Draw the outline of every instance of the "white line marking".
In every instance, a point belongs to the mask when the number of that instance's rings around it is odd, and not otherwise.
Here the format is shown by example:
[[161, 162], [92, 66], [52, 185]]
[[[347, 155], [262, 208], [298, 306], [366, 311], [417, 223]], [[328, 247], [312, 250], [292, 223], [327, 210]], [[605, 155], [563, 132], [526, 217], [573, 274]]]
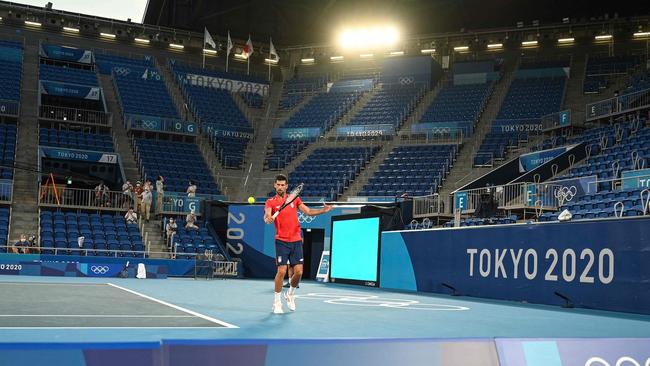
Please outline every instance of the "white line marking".
[[223, 326], [227, 328], [240, 328], [232, 324], [228, 323], [188, 309], [151, 297], [129, 289], [116, 285], [112, 283], [107, 283], [107, 285], [114, 287], [133, 294], [147, 299], [158, 303], [195, 316]]
[[29, 285], [52, 286], [104, 286], [107, 284], [103, 283], [94, 283], [96, 284], [90, 283], [85, 284], [63, 283], [52, 283], [32, 282], [0, 282], [0, 286], [5, 285], [16, 285], [20, 286]]
[[192, 315], [126, 315], [112, 314], [108, 315], [92, 314], [21, 314], [0, 314], [0, 318], [7, 317], [49, 317], [53, 318], [62, 317], [68, 317], [91, 318], [192, 318], [196, 316]]
[[225, 328], [203, 327], [176, 327], [172, 326], [168, 327], [153, 326], [149, 327], [148, 326], [142, 327], [98, 327], [94, 326], [82, 327], [56, 327], [58, 326], [45, 327], [39, 326], [35, 327], [25, 326], [19, 327], [0, 327], [0, 330], [31, 330], [40, 329], [44, 330], [51, 329], [56, 329], [75, 330], [82, 329], [86, 330], [105, 329], [135, 329], [133, 330], [142, 329], [223, 329]]

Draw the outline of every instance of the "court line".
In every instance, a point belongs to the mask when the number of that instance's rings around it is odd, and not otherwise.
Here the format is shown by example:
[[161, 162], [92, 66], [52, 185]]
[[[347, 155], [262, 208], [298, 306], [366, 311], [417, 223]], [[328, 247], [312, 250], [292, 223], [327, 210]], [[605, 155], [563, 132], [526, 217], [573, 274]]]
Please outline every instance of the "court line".
[[49, 317], [53, 318], [62, 317], [97, 318], [192, 318], [197, 316], [191, 315], [131, 315], [123, 314], [125, 315], [114, 314], [110, 315], [90, 314], [27, 314], [23, 315], [19, 314], [0, 314], [0, 318], [7, 317]]
[[178, 306], [150, 296], [145, 295], [136, 291], [119, 286], [112, 283], [108, 283], [106, 284], [113, 287], [133, 294], [144, 298], [158, 303], [175, 309], [195, 316], [214, 323], [219, 324], [227, 328], [239, 328], [238, 326], [219, 320], [197, 312]]
[[5, 285], [16, 285], [21, 286], [26, 285], [30, 285], [53, 286], [104, 286], [107, 284], [103, 283], [84, 283], [86, 284], [78, 283], [58, 283], [36, 282], [1, 282], [0, 280], [0, 286]]

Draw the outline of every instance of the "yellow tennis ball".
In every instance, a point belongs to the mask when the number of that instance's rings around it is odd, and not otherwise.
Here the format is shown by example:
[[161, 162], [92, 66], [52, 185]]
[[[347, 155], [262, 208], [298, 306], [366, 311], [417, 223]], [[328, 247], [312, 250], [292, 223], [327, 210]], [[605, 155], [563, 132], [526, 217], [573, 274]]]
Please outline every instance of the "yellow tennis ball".
[[248, 199], [248, 203], [251, 204], [255, 203], [255, 198], [252, 196], [251, 195]]

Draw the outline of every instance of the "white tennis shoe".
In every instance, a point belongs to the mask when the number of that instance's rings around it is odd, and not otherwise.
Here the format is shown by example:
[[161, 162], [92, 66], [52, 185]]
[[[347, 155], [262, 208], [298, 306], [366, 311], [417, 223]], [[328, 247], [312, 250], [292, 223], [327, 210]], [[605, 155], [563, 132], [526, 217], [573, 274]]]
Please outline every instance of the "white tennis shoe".
[[288, 309], [291, 311], [295, 311], [296, 308], [295, 303], [295, 296], [293, 295], [289, 295], [288, 292], [285, 291], [284, 293], [284, 297], [287, 303]]
[[272, 308], [272, 312], [275, 314], [284, 314], [282, 302], [280, 301], [274, 301]]

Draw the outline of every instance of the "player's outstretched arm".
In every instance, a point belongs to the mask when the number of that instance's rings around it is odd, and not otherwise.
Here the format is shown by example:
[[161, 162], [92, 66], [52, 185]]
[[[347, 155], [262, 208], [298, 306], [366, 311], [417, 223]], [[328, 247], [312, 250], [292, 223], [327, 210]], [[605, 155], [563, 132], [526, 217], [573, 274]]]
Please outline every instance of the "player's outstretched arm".
[[299, 206], [300, 211], [305, 214], [309, 216], [314, 216], [322, 214], [328, 212], [332, 209], [332, 206], [325, 204], [324, 204], [323, 208], [318, 209], [314, 209], [310, 208], [303, 203]]

